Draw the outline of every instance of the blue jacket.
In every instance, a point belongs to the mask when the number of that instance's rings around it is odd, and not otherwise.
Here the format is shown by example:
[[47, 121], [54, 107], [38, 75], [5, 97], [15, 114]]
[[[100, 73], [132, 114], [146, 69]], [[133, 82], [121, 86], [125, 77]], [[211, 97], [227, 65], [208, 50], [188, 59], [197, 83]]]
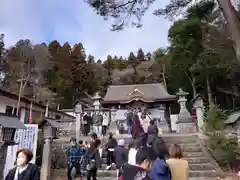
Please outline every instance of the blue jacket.
[[86, 152], [84, 157], [85, 161], [85, 163], [84, 161], [85, 166], [90, 165], [91, 167], [91, 169], [96, 169], [100, 168], [101, 164], [101, 160], [100, 156], [99, 151], [98, 149], [93, 149], [89, 148]]
[[120, 169], [124, 163], [127, 163], [128, 159], [128, 150], [126, 148], [119, 146], [115, 148], [114, 152], [116, 167], [118, 169]]
[[69, 148], [67, 152], [67, 156], [68, 164], [76, 164], [80, 163], [81, 159], [84, 155], [85, 153], [85, 149], [81, 148], [77, 146], [73, 146]]
[[154, 163], [152, 169], [150, 173], [150, 178], [151, 176], [152, 180], [171, 180], [171, 173], [169, 167], [166, 162], [165, 159], [159, 158], [157, 158]]

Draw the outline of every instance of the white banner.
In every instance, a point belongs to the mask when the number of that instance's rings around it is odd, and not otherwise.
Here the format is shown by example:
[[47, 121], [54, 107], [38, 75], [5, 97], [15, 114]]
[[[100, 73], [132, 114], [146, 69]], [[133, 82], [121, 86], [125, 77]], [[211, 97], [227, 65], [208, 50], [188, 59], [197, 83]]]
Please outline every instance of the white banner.
[[27, 129], [20, 129], [16, 131], [14, 141], [19, 144], [12, 146], [8, 146], [6, 161], [4, 172], [4, 176], [5, 178], [7, 174], [10, 169], [14, 168], [15, 165], [14, 165], [16, 158], [16, 152], [20, 149], [24, 148], [29, 149], [33, 152], [33, 158], [31, 161], [31, 163], [35, 163], [36, 159], [37, 144], [38, 134], [38, 125], [36, 124], [25, 124], [26, 128]]

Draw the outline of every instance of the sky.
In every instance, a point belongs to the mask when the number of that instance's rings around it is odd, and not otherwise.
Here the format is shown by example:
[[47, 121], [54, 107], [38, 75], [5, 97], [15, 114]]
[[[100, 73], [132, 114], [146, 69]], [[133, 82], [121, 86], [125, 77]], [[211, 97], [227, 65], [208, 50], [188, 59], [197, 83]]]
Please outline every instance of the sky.
[[111, 21], [105, 21], [100, 17], [82, 0], [1, 0], [0, 11], [0, 33], [5, 33], [5, 43], [7, 47], [14, 45], [18, 40], [28, 38], [34, 43], [48, 43], [53, 40], [57, 40], [62, 44], [67, 41], [72, 45], [81, 41], [85, 49], [86, 53], [94, 55], [96, 59], [105, 59], [109, 54], [127, 57], [131, 51], [136, 52], [140, 47], [146, 52], [151, 52], [160, 47], [164, 47], [168, 45], [167, 37], [167, 33], [171, 23], [163, 18], [152, 15], [154, 8], [163, 7], [170, 0], [157, 0], [148, 11], [143, 18], [143, 27], [140, 29], [129, 27], [120, 32], [111, 32], [110, 29]]

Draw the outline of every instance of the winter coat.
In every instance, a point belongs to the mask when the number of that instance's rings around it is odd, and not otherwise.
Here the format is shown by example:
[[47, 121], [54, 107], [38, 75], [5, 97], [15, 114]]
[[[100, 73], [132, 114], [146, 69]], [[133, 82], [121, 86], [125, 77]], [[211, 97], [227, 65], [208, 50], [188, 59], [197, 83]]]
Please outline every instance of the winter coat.
[[152, 180], [171, 180], [171, 174], [170, 169], [168, 165], [165, 160], [166, 159], [161, 158], [157, 158], [154, 163], [152, 169], [150, 173], [150, 178], [151, 176]]
[[118, 169], [125, 163], [127, 163], [128, 159], [128, 149], [125, 148], [121, 146], [117, 146], [114, 150], [114, 154], [115, 158], [116, 168]]
[[86, 167], [91, 166], [91, 170], [93, 170], [97, 169], [101, 167], [101, 161], [100, 154], [98, 149], [94, 149], [90, 147], [86, 152], [84, 158], [84, 162]]
[[[34, 164], [29, 163], [27, 169], [20, 173], [19, 176], [18, 180], [40, 180], [40, 171], [38, 166]], [[15, 168], [14, 168], [10, 170], [5, 178], [5, 180], [14, 180], [15, 175], [17, 168], [16, 166]]]

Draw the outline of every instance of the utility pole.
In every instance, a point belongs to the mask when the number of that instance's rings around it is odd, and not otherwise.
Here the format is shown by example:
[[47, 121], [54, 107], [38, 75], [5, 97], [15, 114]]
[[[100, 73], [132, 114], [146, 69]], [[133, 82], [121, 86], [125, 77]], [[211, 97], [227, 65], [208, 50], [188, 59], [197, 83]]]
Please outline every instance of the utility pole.
[[[231, 37], [235, 44], [235, 49], [237, 58], [240, 63], [240, 21], [239, 17], [238, 17], [240, 13], [239, 9], [240, 3], [235, 0], [217, 0], [226, 19], [228, 24], [229, 30]], [[234, 1], [234, 4], [231, 3]], [[238, 6], [238, 10], [236, 9]]]

